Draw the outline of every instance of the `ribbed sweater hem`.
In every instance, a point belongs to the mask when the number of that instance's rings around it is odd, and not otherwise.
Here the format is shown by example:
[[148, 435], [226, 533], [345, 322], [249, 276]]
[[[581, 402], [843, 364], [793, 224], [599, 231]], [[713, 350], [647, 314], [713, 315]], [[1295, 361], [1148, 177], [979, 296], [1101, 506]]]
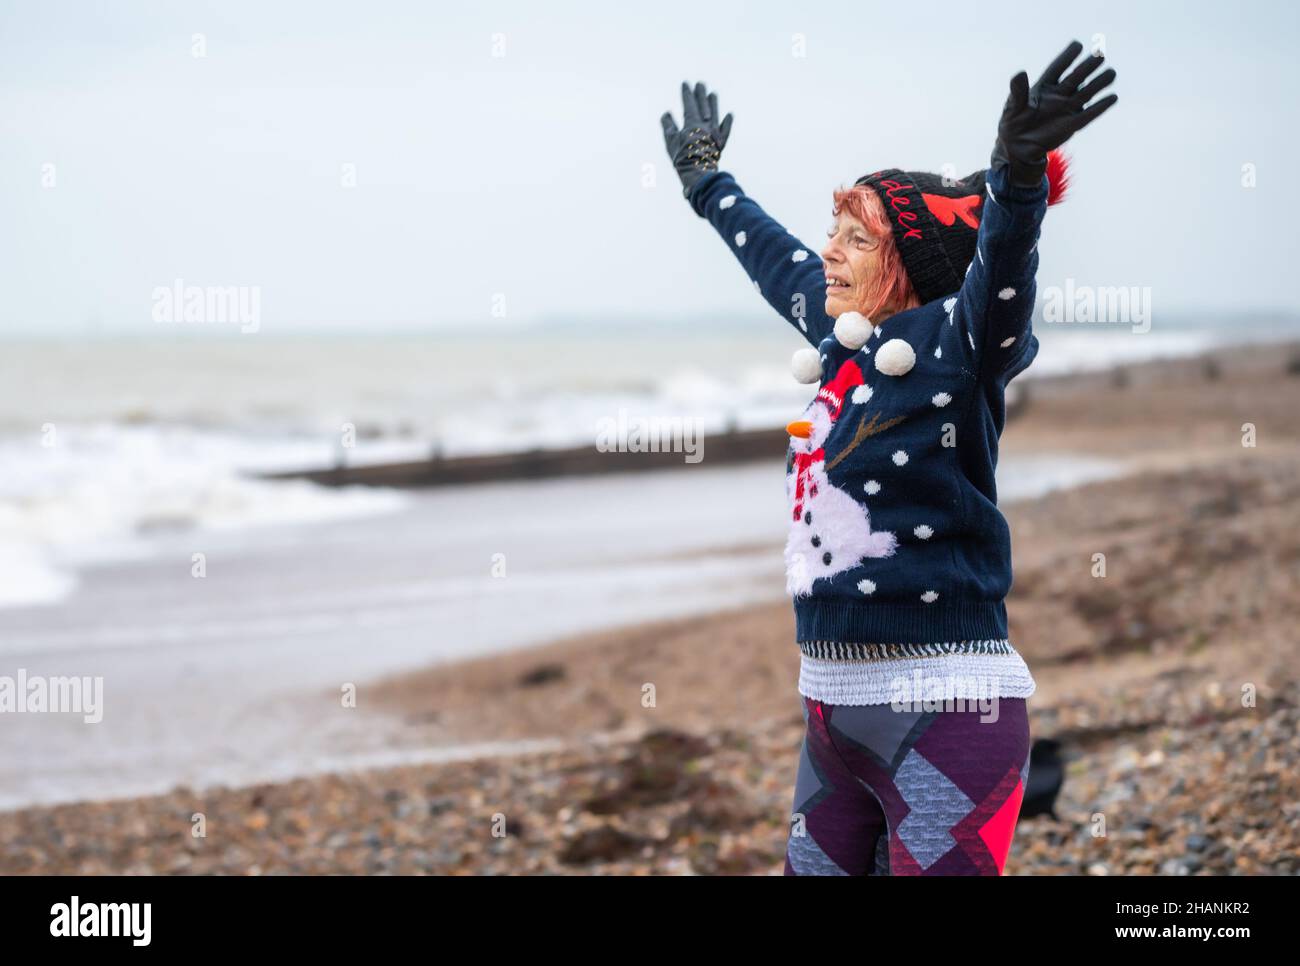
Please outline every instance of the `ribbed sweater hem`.
[[833, 705], [861, 705], [937, 701], [978, 700], [994, 698], [1028, 698], [1035, 693], [1036, 683], [1022, 657], [1013, 650], [1003, 654], [954, 653], [933, 657], [880, 660], [824, 660], [804, 655], [801, 660], [799, 691], [801, 695]]
[[1005, 601], [903, 604], [879, 602], [864, 603], [832, 598], [795, 598], [796, 640], [801, 643], [808, 641], [835, 641], [849, 643], [877, 641], [917, 644], [953, 640], [1007, 638], [1008, 631]]
[[799, 649], [804, 656], [829, 661], [860, 661], [934, 657], [959, 654], [992, 655], [1004, 655], [1016, 653], [1007, 639], [987, 639], [932, 643], [854, 643], [834, 641], [798, 641]]

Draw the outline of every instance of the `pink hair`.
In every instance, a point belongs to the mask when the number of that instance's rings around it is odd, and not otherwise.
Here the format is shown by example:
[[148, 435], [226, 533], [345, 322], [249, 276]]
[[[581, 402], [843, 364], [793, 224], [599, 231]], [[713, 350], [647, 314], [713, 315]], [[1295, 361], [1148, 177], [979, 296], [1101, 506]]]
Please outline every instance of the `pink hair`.
[[873, 190], [865, 186], [855, 186], [851, 188], [836, 190], [833, 194], [833, 215], [838, 217], [843, 211], [856, 218], [879, 243], [880, 267], [870, 287], [869, 306], [862, 309], [862, 313], [871, 320], [884, 306], [893, 306], [895, 311], [916, 307], [922, 304], [907, 275], [881, 201]]

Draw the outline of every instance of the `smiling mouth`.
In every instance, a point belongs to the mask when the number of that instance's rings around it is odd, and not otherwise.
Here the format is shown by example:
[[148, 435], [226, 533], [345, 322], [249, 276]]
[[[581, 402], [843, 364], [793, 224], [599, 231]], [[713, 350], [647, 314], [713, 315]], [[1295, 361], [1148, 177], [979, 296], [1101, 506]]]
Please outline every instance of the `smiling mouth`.
[[851, 287], [848, 283], [833, 279], [828, 278], [826, 283], [828, 292], [838, 291], [843, 292], [848, 291]]

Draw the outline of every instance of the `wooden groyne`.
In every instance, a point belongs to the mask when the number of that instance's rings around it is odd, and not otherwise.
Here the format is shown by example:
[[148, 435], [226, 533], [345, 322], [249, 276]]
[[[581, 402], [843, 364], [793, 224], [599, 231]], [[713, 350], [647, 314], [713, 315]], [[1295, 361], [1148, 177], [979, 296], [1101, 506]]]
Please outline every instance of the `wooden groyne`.
[[422, 461], [335, 467], [325, 469], [268, 473], [265, 479], [303, 479], [329, 486], [364, 485], [407, 488], [471, 484], [504, 480], [520, 480], [741, 463], [765, 460], [779, 461], [784, 458], [790, 438], [784, 429], [762, 429], [703, 435], [700, 451], [703, 459], [689, 464], [686, 452], [641, 452], [601, 451], [594, 445], [565, 449], [537, 449], [506, 453], [453, 457], [435, 457]]
[[[727, 465], [767, 460], [779, 461], [785, 458], [790, 439], [783, 427], [705, 434], [702, 439], [702, 459], [695, 463], [688, 462], [686, 452], [601, 451], [594, 445], [564, 449], [537, 449], [504, 453], [451, 457], [432, 456], [428, 459], [385, 464], [341, 465], [322, 469], [278, 472], [261, 475], [265, 479], [301, 479], [329, 486], [362, 485], [405, 488], [463, 485], [506, 480], [523, 480], [689, 467], [695, 465]], [[1007, 394], [1007, 419], [1014, 418], [1027, 402], [1027, 393], [1020, 391]]]

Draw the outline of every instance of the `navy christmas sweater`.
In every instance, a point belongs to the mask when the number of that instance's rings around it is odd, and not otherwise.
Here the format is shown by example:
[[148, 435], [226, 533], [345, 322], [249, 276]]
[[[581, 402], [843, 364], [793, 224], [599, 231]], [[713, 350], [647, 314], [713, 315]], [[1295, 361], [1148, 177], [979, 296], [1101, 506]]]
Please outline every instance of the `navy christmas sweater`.
[[690, 205], [721, 234], [762, 296], [821, 353], [821, 386], [802, 417], [812, 425], [807, 439], [792, 437], [787, 463], [790, 532], [785, 552], [787, 586], [793, 597], [798, 642], [921, 644], [1007, 637], [1006, 597], [1013, 583], [1009, 525], [996, 505], [995, 469], [1005, 416], [1005, 387], [1036, 358], [1039, 342], [1031, 330], [1039, 231], [1050, 191], [1046, 175], [1034, 189], [1012, 185], [1005, 169], [988, 171], [975, 255], [958, 292], [888, 317], [857, 351], [845, 347], [834, 335], [835, 320], [824, 314], [826, 282], [821, 258], [765, 213], [724, 170], [709, 173], [689, 193]]

